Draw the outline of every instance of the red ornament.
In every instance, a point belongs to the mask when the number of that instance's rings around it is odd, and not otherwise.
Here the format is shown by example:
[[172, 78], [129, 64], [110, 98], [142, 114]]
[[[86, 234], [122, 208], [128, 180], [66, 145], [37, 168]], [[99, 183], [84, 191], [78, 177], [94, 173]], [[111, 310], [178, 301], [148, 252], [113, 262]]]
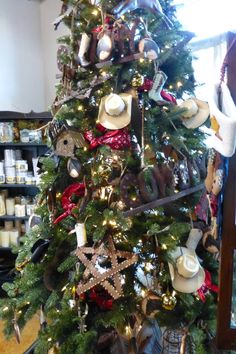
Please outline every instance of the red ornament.
[[79, 196], [84, 196], [85, 190], [85, 184], [81, 183], [74, 183], [66, 188], [62, 195], [61, 201], [62, 207], [65, 211], [64, 213], [60, 215], [57, 219], [54, 220], [54, 224], [56, 224], [68, 216], [72, 214], [73, 210], [76, 206], [76, 204], [71, 201], [71, 197], [74, 195]]
[[89, 299], [96, 303], [99, 307], [100, 309], [105, 310], [111, 310], [113, 305], [113, 300], [110, 296], [107, 291], [98, 291], [94, 288], [90, 290], [89, 295]]
[[151, 90], [151, 89], [153, 85], [153, 81], [149, 79], [145, 78], [144, 81], [143, 85], [141, 85], [138, 89], [139, 92], [146, 92], [150, 90]]

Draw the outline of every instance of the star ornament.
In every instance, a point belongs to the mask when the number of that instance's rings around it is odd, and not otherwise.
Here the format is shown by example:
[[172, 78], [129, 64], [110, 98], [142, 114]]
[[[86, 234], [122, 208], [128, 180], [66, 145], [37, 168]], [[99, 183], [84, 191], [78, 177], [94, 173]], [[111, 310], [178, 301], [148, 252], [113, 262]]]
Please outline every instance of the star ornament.
[[[121, 278], [120, 272], [133, 264], [138, 261], [138, 256], [131, 252], [122, 251], [116, 250], [113, 240], [110, 235], [108, 238], [108, 245], [106, 245], [102, 242], [97, 248], [91, 247], [81, 247], [77, 248], [76, 254], [81, 262], [86, 268], [84, 274], [84, 279], [88, 282], [79, 284], [76, 291], [78, 295], [80, 295], [85, 292], [97, 285], [100, 285], [105, 288], [110, 295], [115, 299], [117, 299], [123, 295], [122, 287]], [[111, 267], [106, 269], [97, 266], [98, 258], [102, 256], [107, 258], [111, 262]], [[119, 259], [123, 259], [120, 262]]]

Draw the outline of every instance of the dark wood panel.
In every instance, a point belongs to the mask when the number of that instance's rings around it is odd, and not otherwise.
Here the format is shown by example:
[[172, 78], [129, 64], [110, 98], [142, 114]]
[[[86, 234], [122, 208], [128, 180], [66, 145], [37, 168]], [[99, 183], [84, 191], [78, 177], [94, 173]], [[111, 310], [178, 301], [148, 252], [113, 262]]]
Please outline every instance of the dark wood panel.
[[[219, 281], [219, 294], [217, 320], [217, 336], [216, 341], [219, 349], [228, 350], [236, 350], [236, 328], [231, 328], [231, 312], [233, 289], [233, 260], [234, 250], [236, 250], [236, 227], [235, 223], [236, 205], [236, 154], [229, 159], [229, 172], [225, 188], [224, 198], [223, 213], [222, 241], [221, 248], [221, 255]], [[228, 33], [228, 48], [231, 48], [227, 57], [227, 83], [235, 103], [236, 103], [236, 35], [232, 33]], [[229, 46], [233, 43], [232, 47]]]

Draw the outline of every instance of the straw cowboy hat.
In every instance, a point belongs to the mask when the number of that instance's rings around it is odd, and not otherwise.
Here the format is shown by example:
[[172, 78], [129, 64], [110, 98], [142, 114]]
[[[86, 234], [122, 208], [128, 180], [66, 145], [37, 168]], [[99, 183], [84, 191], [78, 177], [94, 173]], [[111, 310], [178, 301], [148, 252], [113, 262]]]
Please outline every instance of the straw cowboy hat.
[[221, 109], [219, 106], [219, 84], [215, 84], [212, 88], [212, 90], [210, 93], [209, 102], [211, 118], [211, 127], [210, 136], [206, 139], [206, 143], [208, 146], [213, 148], [221, 154], [226, 157], [230, 157], [234, 154], [236, 146], [236, 107], [233, 100], [229, 90], [226, 84], [223, 81], [221, 84]]
[[116, 94], [111, 94], [102, 98], [100, 104], [98, 118], [100, 124], [106, 128], [112, 130], [120, 129], [126, 127], [130, 123], [131, 119], [132, 95], [126, 93]]
[[172, 284], [174, 289], [180, 292], [187, 293], [191, 293], [197, 291], [202, 285], [204, 281], [205, 277], [205, 273], [199, 262], [196, 254], [194, 250], [183, 247], [177, 247], [176, 251], [170, 253], [173, 263], [168, 263], [169, 267]]
[[184, 101], [178, 106], [181, 108], [186, 108], [186, 112], [182, 113], [182, 123], [189, 129], [193, 129], [197, 128], [203, 124], [208, 119], [209, 115], [209, 107], [207, 102], [205, 102], [193, 97], [193, 98]]

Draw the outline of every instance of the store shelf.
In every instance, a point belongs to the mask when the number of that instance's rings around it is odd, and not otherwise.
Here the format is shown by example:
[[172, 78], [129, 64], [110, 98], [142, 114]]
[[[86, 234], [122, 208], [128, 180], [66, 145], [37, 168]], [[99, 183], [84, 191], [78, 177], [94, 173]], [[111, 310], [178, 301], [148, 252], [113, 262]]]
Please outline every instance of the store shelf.
[[14, 142], [8, 142], [6, 143], [0, 143], [0, 147], [7, 147], [5, 146], [10, 147], [47, 147], [47, 144], [43, 143], [30, 143]]
[[0, 215], [0, 220], [28, 220], [29, 218], [29, 216], [28, 215], [23, 217], [17, 217], [13, 215], [14, 216], [6, 215], [2, 215], [1, 217]]
[[0, 184], [0, 188], [4, 187], [5, 188], [23, 188], [21, 187], [26, 188], [32, 188], [39, 189], [39, 187], [35, 185], [27, 184], [9, 184], [3, 183], [5, 184]]

